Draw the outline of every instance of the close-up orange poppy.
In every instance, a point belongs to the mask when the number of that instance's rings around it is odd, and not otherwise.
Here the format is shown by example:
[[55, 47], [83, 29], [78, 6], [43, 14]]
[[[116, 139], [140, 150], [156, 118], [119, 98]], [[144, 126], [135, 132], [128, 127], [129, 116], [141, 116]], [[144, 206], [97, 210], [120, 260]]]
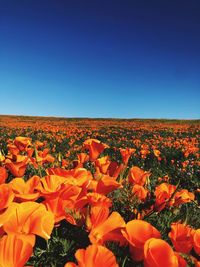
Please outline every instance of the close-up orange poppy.
[[[90, 230], [89, 237], [91, 243], [96, 244], [104, 244], [105, 241], [111, 241], [113, 239], [115, 240], [114, 236], [111, 237], [112, 239], [110, 240], [110, 236], [109, 238], [110, 233], [112, 233], [117, 230], [119, 230], [119, 231], [125, 227], [125, 222], [119, 213], [115, 212], [112, 212], [106, 219], [106, 216], [101, 216], [101, 220], [98, 220], [98, 224]], [[99, 210], [98, 213], [99, 215]]]
[[23, 178], [17, 178], [13, 179], [10, 183], [10, 185], [14, 193], [16, 198], [21, 201], [33, 201], [39, 198], [40, 194], [40, 193], [36, 191], [36, 187], [39, 185], [40, 179], [38, 176], [32, 176], [29, 180], [25, 182]]
[[153, 238], [151, 238], [147, 240], [144, 245], [144, 266], [147, 267], [157, 267], [161, 266], [166, 267], [179, 267], [178, 260], [173, 250], [167, 242], [161, 239]]
[[160, 238], [160, 232], [148, 222], [141, 220], [133, 220], [131, 221], [130, 221], [126, 224], [125, 229], [122, 230], [122, 233], [126, 240], [128, 241], [130, 250], [131, 256], [135, 261], [139, 261], [143, 260], [144, 256], [144, 245], [147, 240], [151, 238]]
[[192, 228], [185, 224], [178, 223], [174, 223], [172, 224], [171, 225], [171, 231], [169, 232], [169, 236], [176, 251], [179, 252], [187, 254], [190, 252], [193, 246], [193, 238], [192, 240], [193, 232], [194, 231]]
[[104, 149], [108, 147], [108, 145], [101, 143], [99, 140], [95, 139], [89, 139], [84, 142], [84, 147], [89, 150], [89, 157], [91, 161], [93, 161], [97, 159], [100, 154], [104, 151]]
[[10, 234], [3, 236], [0, 240], [0, 266], [3, 267], [23, 267], [26, 263], [32, 254], [33, 252], [33, 245], [29, 239], [27, 238], [22, 234]]
[[136, 166], [135, 166], [131, 168], [129, 172], [129, 176], [128, 177], [130, 184], [136, 184], [144, 186], [146, 182], [150, 175], [150, 173], [144, 171], [138, 167]]
[[17, 203], [12, 202], [9, 206], [5, 212], [0, 215], [0, 226], [3, 226], [4, 231], [8, 234], [13, 233], [25, 234], [29, 235], [30, 234], [34, 234], [39, 236], [45, 239], [49, 239], [54, 226], [54, 217], [52, 213], [46, 210], [46, 208], [43, 204], [35, 203], [37, 202], [27, 201], [29, 202]]
[[26, 157], [23, 161], [19, 162], [10, 162], [12, 161], [7, 162], [5, 166], [6, 166], [6, 167], [11, 173], [14, 177], [20, 177], [24, 176], [27, 166], [28, 157], [27, 159]]
[[104, 266], [111, 267], [117, 267], [119, 266], [117, 263], [114, 255], [110, 250], [103, 246], [99, 245], [91, 245], [84, 249], [80, 249], [76, 252], [75, 256], [78, 263], [79, 264], [77, 264], [70, 262], [66, 263], [65, 266], [66, 267], [93, 267], [91, 266], [100, 267]]

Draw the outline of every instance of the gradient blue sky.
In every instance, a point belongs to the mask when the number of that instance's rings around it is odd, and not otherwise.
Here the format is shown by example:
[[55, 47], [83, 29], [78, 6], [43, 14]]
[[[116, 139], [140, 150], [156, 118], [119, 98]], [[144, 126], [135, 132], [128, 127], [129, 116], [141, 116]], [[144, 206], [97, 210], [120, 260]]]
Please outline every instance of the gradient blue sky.
[[200, 0], [90, 0], [0, 0], [0, 114], [13, 114], [76, 117], [109, 117], [132, 118], [200, 118], [200, 15]]

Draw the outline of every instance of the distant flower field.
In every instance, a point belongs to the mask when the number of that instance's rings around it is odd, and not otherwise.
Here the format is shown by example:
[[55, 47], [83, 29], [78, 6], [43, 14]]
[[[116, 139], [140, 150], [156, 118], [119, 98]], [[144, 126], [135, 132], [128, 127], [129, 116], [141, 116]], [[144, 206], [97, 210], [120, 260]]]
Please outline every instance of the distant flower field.
[[25, 266], [44, 267], [132, 267], [182, 267], [191, 266], [200, 267], [200, 180], [199, 143], [200, 121], [135, 120], [71, 119], [24, 117], [0, 116], [0, 267], [21, 267]]

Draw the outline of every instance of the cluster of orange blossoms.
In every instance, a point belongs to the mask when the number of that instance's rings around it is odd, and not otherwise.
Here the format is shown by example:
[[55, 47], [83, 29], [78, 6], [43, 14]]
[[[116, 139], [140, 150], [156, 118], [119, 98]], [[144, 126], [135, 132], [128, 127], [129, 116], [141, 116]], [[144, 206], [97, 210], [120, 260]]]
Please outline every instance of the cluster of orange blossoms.
[[[50, 239], [53, 228], [58, 226], [62, 219], [76, 226], [85, 225], [91, 245], [86, 248], [78, 249], [75, 255], [77, 263], [67, 262], [64, 267], [89, 267], [93, 266], [98, 267], [104, 266], [113, 267], [118, 266], [115, 256], [106, 246], [107, 241], [117, 242], [122, 246], [128, 246], [132, 259], [137, 262], [143, 261], [145, 267], [186, 267], [187, 263], [181, 253], [187, 254], [193, 261], [196, 267], [200, 267], [200, 261], [190, 255], [191, 249], [195, 251], [196, 255], [200, 255], [200, 229], [194, 229], [183, 223], [176, 222], [171, 225], [171, 230], [168, 235], [173, 246], [171, 246], [161, 237], [161, 233], [153, 226], [144, 220], [144, 217], [153, 211], [158, 212], [168, 207], [177, 207], [182, 204], [194, 201], [195, 197], [193, 193], [185, 189], [179, 190], [177, 186], [164, 182], [160, 183], [154, 191], [155, 201], [150, 210], [145, 210], [137, 214], [137, 218], [126, 223], [121, 215], [115, 211], [111, 212], [112, 202], [107, 194], [124, 186], [125, 181], [131, 185], [133, 194], [143, 203], [150, 195], [148, 186], [151, 173], [143, 170], [136, 166], [130, 168], [125, 179], [120, 179], [120, 174], [126, 170], [129, 158], [136, 150], [131, 148], [119, 149], [122, 157], [122, 164], [110, 160], [109, 156], [99, 156], [108, 146], [95, 139], [89, 139], [84, 142], [83, 146], [88, 153], [83, 152], [78, 154], [77, 159], [73, 161], [74, 168], [70, 169], [55, 167], [46, 169], [46, 175], [42, 177], [35, 175], [27, 180], [23, 179], [28, 165], [38, 168], [46, 163], [53, 163], [55, 160], [43, 143], [38, 141], [34, 142], [29, 138], [20, 136], [8, 141], [8, 154], [0, 156], [1, 165], [0, 172], [0, 267], [24, 267], [32, 254], [37, 235], [46, 240]], [[94, 175], [83, 166], [88, 160], [94, 163], [95, 170]], [[141, 153], [142, 157], [146, 155], [148, 148], [143, 146]], [[156, 157], [160, 158], [160, 153], [155, 148], [154, 153]], [[13, 179], [8, 181], [8, 173], [13, 175]]]

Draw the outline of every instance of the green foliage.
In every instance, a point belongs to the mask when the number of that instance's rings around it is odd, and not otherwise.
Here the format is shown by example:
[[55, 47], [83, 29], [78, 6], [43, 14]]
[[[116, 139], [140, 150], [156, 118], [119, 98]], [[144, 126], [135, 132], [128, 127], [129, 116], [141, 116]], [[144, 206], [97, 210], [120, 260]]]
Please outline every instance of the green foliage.
[[138, 199], [132, 192], [132, 186], [128, 183], [124, 183], [123, 188], [118, 189], [112, 192], [108, 195], [112, 200], [113, 205], [112, 206], [112, 211], [117, 211], [124, 219], [127, 222], [131, 220], [136, 218], [136, 214], [133, 212], [136, 211], [138, 209], [140, 201]]
[[34, 267], [63, 267], [65, 263], [71, 261], [75, 262], [75, 257], [74, 257], [76, 250], [82, 248], [86, 248], [90, 244], [87, 232], [81, 227], [76, 226], [66, 222], [67, 221], [61, 221], [60, 225], [55, 228], [52, 233], [51, 238], [47, 241], [39, 237], [37, 237], [36, 243], [34, 251], [34, 255], [31, 258], [28, 263], [34, 265]]

